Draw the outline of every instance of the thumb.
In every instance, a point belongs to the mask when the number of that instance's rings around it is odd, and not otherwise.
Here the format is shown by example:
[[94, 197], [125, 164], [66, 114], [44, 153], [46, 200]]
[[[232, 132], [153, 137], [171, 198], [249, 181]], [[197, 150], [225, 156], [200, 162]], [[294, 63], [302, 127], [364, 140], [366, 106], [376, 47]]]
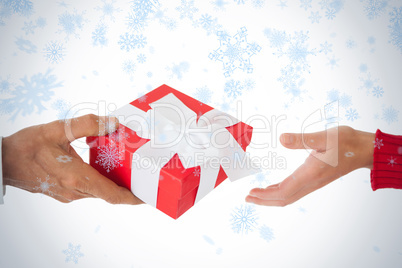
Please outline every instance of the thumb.
[[80, 117], [68, 120], [64, 126], [65, 134], [66, 138], [71, 142], [75, 140], [83, 137], [94, 136], [102, 136], [114, 132], [118, 128], [119, 124], [118, 119], [115, 117], [101, 116], [97, 116], [93, 114], [89, 114]]
[[312, 149], [320, 152], [321, 151], [326, 151], [327, 131], [320, 131], [322, 132], [310, 133], [285, 133], [280, 136], [280, 141], [283, 146], [290, 149]]

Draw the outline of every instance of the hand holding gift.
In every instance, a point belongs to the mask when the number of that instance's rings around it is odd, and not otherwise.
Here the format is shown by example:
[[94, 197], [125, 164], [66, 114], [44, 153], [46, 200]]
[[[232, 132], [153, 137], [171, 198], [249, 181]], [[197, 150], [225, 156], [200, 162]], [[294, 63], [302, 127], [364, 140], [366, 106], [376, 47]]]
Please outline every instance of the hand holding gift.
[[52, 197], [57, 200], [65, 203], [84, 198], [91, 197], [101, 198], [112, 204], [138, 204], [143, 203], [129, 191], [103, 176], [80, 158], [70, 144], [73, 140], [87, 136], [104, 135], [115, 130], [118, 126], [117, 118], [110, 117], [100, 117], [93, 115], [86, 115], [73, 120], [63, 121], [56, 121], [46, 124], [26, 128], [2, 140], [2, 164], [4, 185], [8, 185], [36, 193], [42, 193]]

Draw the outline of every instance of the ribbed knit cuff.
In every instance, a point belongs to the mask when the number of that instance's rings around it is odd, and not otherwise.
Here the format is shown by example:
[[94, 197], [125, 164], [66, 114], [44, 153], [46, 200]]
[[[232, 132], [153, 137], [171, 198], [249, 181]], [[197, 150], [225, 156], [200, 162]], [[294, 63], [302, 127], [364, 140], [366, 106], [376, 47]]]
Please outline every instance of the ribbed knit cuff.
[[376, 136], [373, 142], [374, 149], [373, 160], [373, 168], [371, 171], [371, 186], [374, 191], [378, 189], [385, 188], [389, 188], [402, 189], [402, 136], [391, 135], [382, 132], [378, 129], [376, 132]]

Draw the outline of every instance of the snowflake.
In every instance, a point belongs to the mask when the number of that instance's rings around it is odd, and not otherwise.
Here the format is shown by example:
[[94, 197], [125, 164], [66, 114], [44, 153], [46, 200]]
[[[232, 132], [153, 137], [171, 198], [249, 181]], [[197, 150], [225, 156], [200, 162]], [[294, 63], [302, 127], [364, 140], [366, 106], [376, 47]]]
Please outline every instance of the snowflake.
[[350, 39], [349, 38], [346, 42], [346, 47], [350, 49], [355, 48], [356, 46], [356, 42], [354, 40]]
[[136, 48], [135, 47], [134, 35], [133, 34], [125, 33], [124, 35], [120, 35], [120, 39], [118, 42], [119, 45], [121, 50], [125, 50], [128, 52], [132, 49]]
[[167, 71], [168, 69], [171, 73], [171, 77], [176, 76], [177, 76], [178, 79], [180, 79], [183, 77], [183, 73], [184, 73], [188, 71], [190, 66], [188, 62], [181, 62], [178, 64], [173, 64], [173, 66], [171, 67], [167, 67]]
[[118, 150], [120, 149], [116, 146], [112, 146], [112, 144], [108, 146], [102, 146], [98, 147], [98, 154], [95, 163], [99, 165], [104, 168], [107, 172], [109, 172], [113, 169], [124, 166], [121, 162], [124, 156], [124, 150]]
[[375, 86], [372, 91], [373, 96], [378, 98], [382, 97], [384, 92], [383, 88], [379, 86]]
[[326, 40], [325, 43], [321, 44], [320, 43], [320, 48], [319, 52], [324, 53], [326, 55], [331, 52], [332, 52], [332, 47], [333, 45], [328, 43]]
[[264, 30], [264, 34], [269, 40], [271, 47], [275, 48], [279, 50], [283, 48], [287, 42], [288, 42], [289, 38], [285, 31], [279, 31], [275, 29], [273, 30], [267, 28], [265, 29]]
[[218, 19], [217, 18], [213, 18], [209, 15], [208, 14], [204, 14], [200, 19], [194, 21], [193, 24], [194, 27], [199, 27], [199, 24], [207, 33], [207, 35], [215, 34], [216, 35], [222, 27], [223, 26], [218, 23]]
[[311, 2], [313, 1], [311, 0], [300, 0], [300, 7], [305, 9], [306, 11], [310, 8], [312, 8]]
[[217, 33], [220, 43], [220, 47], [212, 53], [210, 53], [209, 58], [212, 60], [221, 61], [223, 65], [224, 75], [226, 77], [230, 77], [236, 69], [240, 69], [249, 73], [253, 73], [253, 67], [250, 61], [251, 57], [261, 50], [260, 46], [255, 44], [251, 44], [247, 42], [247, 29], [243, 26], [240, 31], [232, 37], [225, 35], [221, 30]]
[[255, 84], [256, 84], [254, 80], [249, 78], [247, 79], [243, 82], [243, 88], [247, 90], [250, 90], [255, 88]]
[[243, 90], [243, 86], [240, 81], [238, 81], [231, 79], [225, 83], [225, 87], [224, 90], [226, 94], [230, 97], [236, 98], [237, 97], [241, 95]]
[[69, 242], [68, 249], [62, 251], [62, 253], [66, 255], [65, 263], [66, 262], [72, 261], [76, 264], [78, 264], [78, 260], [79, 258], [84, 256], [84, 255], [81, 251], [81, 245], [74, 246], [71, 242], [70, 244]]
[[42, 29], [47, 25], [47, 22], [45, 18], [39, 17], [36, 21], [36, 26]]
[[254, 8], [259, 8], [257, 9], [263, 8], [265, 4], [265, 0], [252, 0], [252, 4]]
[[102, 47], [107, 45], [108, 40], [105, 35], [106, 35], [107, 31], [107, 26], [103, 24], [99, 24], [96, 28], [92, 33], [92, 38], [93, 44], [94, 46], [98, 46], [98, 45]]
[[235, 1], [238, 5], [242, 4], [246, 4], [245, 3], [246, 0], [234, 0], [234, 3]]
[[339, 105], [344, 108], [347, 108], [352, 105], [351, 96], [345, 94], [341, 94], [343, 95], [339, 98]]
[[384, 146], [383, 141], [383, 139], [376, 138], [374, 142], [373, 140], [374, 148], [381, 149], [381, 146]]
[[130, 13], [127, 20], [127, 25], [130, 30], [137, 32], [139, 32], [144, 29], [147, 24], [147, 19], [144, 14], [142, 14]]
[[60, 119], [66, 119], [71, 107], [70, 103], [67, 102], [62, 99], [58, 99], [52, 103], [51, 107], [57, 111], [57, 118]]
[[201, 169], [197, 168], [193, 171], [193, 175], [196, 177], [199, 177], [200, 175], [200, 170]]
[[46, 46], [43, 53], [47, 60], [51, 63], [58, 63], [62, 61], [64, 56], [64, 49], [63, 44], [55, 41], [50, 41]]
[[142, 64], [143, 63], [147, 62], [146, 61], [146, 56], [142, 53], [137, 56], [137, 61]]
[[399, 9], [394, 7], [392, 11], [391, 13], [390, 11], [390, 25], [388, 26], [390, 30], [390, 34], [391, 38], [390, 37], [390, 42], [397, 47], [400, 51], [402, 54], [402, 7], [399, 7]]
[[217, 10], [225, 10], [225, 5], [229, 3], [223, 0], [215, 0], [211, 2], [214, 6], [216, 11]]
[[372, 20], [381, 16], [387, 6], [387, 1], [381, 0], [365, 0], [366, 4], [365, 2], [364, 10], [369, 20]]
[[31, 1], [27, 0], [4, 0], [0, 2], [1, 5], [2, 3], [3, 7], [7, 8], [14, 13], [16, 13], [24, 16], [28, 16], [32, 14], [33, 12], [33, 4]]
[[241, 205], [240, 207], [236, 207], [233, 211], [231, 215], [232, 217], [231, 221], [232, 223], [232, 228], [235, 233], [249, 234], [248, 233], [249, 231], [253, 231], [256, 226], [257, 215], [256, 217], [254, 206], [246, 204], [247, 205]]
[[155, 13], [155, 12], [160, 5], [159, 1], [157, 0], [133, 0], [135, 1], [131, 1], [132, 5], [131, 8], [135, 13], [139, 15], [144, 15], [142, 16], [146, 17], [151, 13]]
[[123, 64], [123, 71], [128, 74], [130, 75], [134, 74], [136, 67], [136, 66], [133, 60], [126, 60]]
[[180, 12], [180, 19], [188, 18], [193, 21], [193, 17], [194, 13], [198, 12], [198, 8], [194, 7], [194, 0], [188, 0], [190, 1], [182, 0], [181, 1], [181, 5], [177, 7], [176, 6], [176, 10]]
[[61, 163], [64, 163], [71, 162], [73, 158], [71, 156], [65, 155], [61, 155], [57, 157], [56, 160]]
[[268, 242], [272, 241], [275, 237], [274, 238], [273, 230], [269, 227], [265, 225], [263, 225], [263, 226], [259, 228], [260, 233], [260, 237], [266, 241]]
[[360, 79], [363, 83], [361, 87], [359, 89], [365, 88], [367, 92], [368, 94], [371, 88], [372, 89], [374, 86], [377, 81], [378, 83], [378, 79], [374, 79], [372, 78], [370, 73], [368, 73], [367, 76], [367, 78], [360, 78]]
[[396, 159], [397, 158], [393, 158], [392, 155], [390, 159], [387, 160], [389, 161], [388, 165], [391, 165], [393, 167], [394, 164], [397, 164]]
[[40, 178], [37, 178], [37, 182], [41, 184], [40, 185], [33, 188], [35, 191], [39, 191], [43, 194], [49, 194], [47, 195], [52, 196], [55, 194], [49, 189], [56, 186], [56, 184], [54, 183], [49, 183], [49, 179], [50, 179], [49, 175], [47, 176], [43, 182]]
[[334, 67], [338, 67], [339, 65], [338, 63], [339, 59], [336, 59], [334, 55], [332, 58], [328, 58], [328, 64], [326, 64], [331, 66], [331, 69], [334, 69]]
[[21, 37], [16, 39], [15, 43], [20, 50], [25, 52], [29, 54], [35, 53], [37, 52], [37, 48], [31, 41], [24, 39]]
[[285, 1], [279, 0], [279, 2], [278, 6], [281, 7], [282, 10], [284, 8], [289, 6], [287, 6], [287, 1]]
[[70, 35], [75, 35], [73, 36], [78, 37], [78, 33], [77, 32], [78, 30], [82, 30], [84, 23], [83, 14], [77, 14], [77, 12], [71, 13], [70, 13], [66, 11], [66, 12], [58, 16], [58, 25], [61, 26], [61, 30], [58, 31], [63, 32], [68, 36], [65, 38], [69, 38]]
[[202, 15], [200, 19], [199, 20], [199, 21], [202, 26], [203, 27], [207, 27], [211, 25], [213, 21], [212, 17], [208, 14], [203, 14], [205, 15]]
[[28, 22], [24, 22], [24, 27], [22, 29], [25, 33], [26, 35], [33, 34], [34, 34], [34, 33], [36, 26], [33, 22], [34, 21], [30, 21]]
[[141, 48], [145, 47], [146, 43], [147, 45], [146, 36], [145, 38], [142, 34], [140, 35], [136, 35], [134, 41], [137, 48]]
[[0, 106], [4, 105], [10, 109], [9, 113], [15, 112], [11, 118], [12, 121], [14, 121], [16, 116], [21, 112], [23, 116], [33, 113], [36, 107], [38, 114], [47, 109], [43, 106], [43, 102], [49, 101], [54, 94], [53, 89], [62, 86], [62, 82], [56, 82], [57, 79], [55, 75], [52, 75], [50, 69], [44, 74], [40, 73], [33, 75], [30, 80], [26, 76], [21, 79], [23, 85], [16, 86], [15, 90], [10, 92], [12, 96], [7, 99], [0, 99]]
[[258, 184], [258, 187], [262, 187], [267, 185], [268, 183], [269, 185], [269, 181], [266, 177], [266, 175], [270, 173], [268, 171], [266, 174], [262, 173], [260, 173], [256, 174], [254, 178], [251, 182], [253, 184]]
[[372, 36], [369, 36], [367, 40], [367, 42], [371, 45], [375, 44], [376, 40], [376, 38]]
[[165, 25], [167, 29], [171, 31], [176, 29], [177, 28], [177, 24], [176, 20], [170, 18], [163, 21], [164, 26]]
[[11, 85], [9, 81], [6, 79], [2, 80], [1, 78], [0, 81], [0, 93], [8, 93], [10, 89]]
[[300, 68], [295, 67], [291, 65], [286, 66], [286, 67], [281, 69], [281, 77], [278, 78], [278, 81], [282, 82], [286, 93], [291, 94], [295, 99], [296, 97], [300, 99], [301, 97], [302, 92], [304, 92], [301, 87], [304, 83], [304, 79], [302, 78], [300, 74], [301, 74]]
[[357, 109], [354, 109], [350, 108], [350, 109], [346, 111], [346, 115], [345, 115], [348, 121], [352, 121], [352, 122], [357, 119], [359, 118], [359, 116], [356, 110]]
[[102, 0], [103, 4], [103, 6], [101, 7], [96, 7], [95, 9], [99, 11], [102, 11], [102, 19], [103, 19], [107, 16], [113, 21], [115, 20], [114, 13], [117, 12], [121, 12], [121, 9], [119, 8], [115, 8], [114, 5], [116, 2], [117, 1], [113, 0], [110, 2], [106, 2], [106, 0]]
[[206, 86], [199, 88], [196, 89], [196, 92], [194, 96], [200, 101], [204, 103], [209, 103], [211, 100], [213, 92]]
[[389, 124], [393, 123], [398, 121], [398, 113], [400, 112], [391, 106], [390, 106], [386, 108], [383, 108], [382, 113], [382, 119], [386, 121]]
[[309, 19], [310, 19], [312, 24], [317, 23], [319, 23], [321, 18], [323, 17], [321, 16], [320, 16], [318, 11], [316, 12], [311, 12], [311, 16], [310, 14]]

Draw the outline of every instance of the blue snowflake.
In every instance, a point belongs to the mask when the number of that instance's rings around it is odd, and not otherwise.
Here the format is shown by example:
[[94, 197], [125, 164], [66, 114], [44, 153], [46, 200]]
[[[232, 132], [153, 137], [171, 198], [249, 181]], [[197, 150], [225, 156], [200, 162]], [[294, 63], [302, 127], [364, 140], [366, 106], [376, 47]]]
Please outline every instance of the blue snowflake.
[[142, 15], [145, 17], [152, 13], [155, 13], [158, 8], [160, 5], [159, 1], [157, 0], [135, 0], [130, 2], [132, 3], [131, 8], [137, 15]]
[[1, 79], [0, 77], [0, 93], [8, 93], [10, 91], [11, 87], [11, 85], [9, 81], [7, 80], [9, 79]]
[[319, 52], [322, 53], [324, 53], [326, 55], [331, 52], [332, 52], [332, 47], [333, 45], [329, 43], [326, 40], [325, 43], [321, 44], [320, 43], [320, 48]]
[[367, 40], [367, 41], [370, 45], [374, 45], [376, 41], [376, 38], [372, 36], [369, 36]]
[[248, 78], [244, 80], [243, 84], [243, 88], [247, 90], [250, 90], [255, 88], [255, 81], [252, 79]]
[[69, 242], [68, 249], [62, 251], [62, 253], [66, 255], [66, 256], [65, 262], [69, 262], [71, 261], [75, 263], [76, 264], [78, 264], [78, 260], [79, 258], [84, 256], [84, 255], [81, 251], [81, 245], [74, 246], [71, 242], [70, 244]]
[[373, 96], [378, 98], [382, 97], [384, 92], [383, 88], [379, 86], [375, 86], [372, 91]]
[[125, 35], [120, 35], [120, 39], [118, 42], [118, 43], [120, 46], [121, 50], [125, 50], [128, 52], [133, 49], [138, 48], [142, 48], [147, 44], [146, 37], [145, 38], [142, 34], [140, 35], [135, 35], [127, 33], [123, 34]]
[[357, 113], [356, 109], [351, 108], [347, 110], [345, 115], [348, 121], [352, 121], [352, 122], [359, 118], [359, 114]]
[[19, 50], [23, 51], [29, 54], [35, 53], [37, 52], [37, 48], [31, 41], [24, 39], [21, 37], [19, 38], [17, 38], [17, 40], [15, 42]]
[[38, 114], [47, 109], [43, 105], [43, 103], [49, 101], [54, 94], [53, 89], [62, 86], [62, 83], [56, 81], [57, 79], [55, 75], [52, 75], [50, 69], [44, 74], [40, 73], [33, 75], [29, 80], [26, 76], [21, 79], [23, 85], [17, 86], [14, 91], [10, 91], [11, 97], [6, 99], [0, 99], [0, 106], [4, 106], [2, 110], [3, 113], [14, 113], [10, 119], [14, 121], [17, 115], [20, 113], [24, 116], [33, 113], [36, 108]]
[[107, 45], [108, 41], [108, 40], [106, 37], [107, 30], [107, 26], [103, 24], [99, 24], [96, 28], [92, 33], [92, 38], [93, 44], [94, 46], [98, 46], [98, 45], [102, 47]]
[[365, 0], [365, 3], [364, 10], [367, 16], [370, 20], [372, 20], [377, 18], [383, 14], [386, 8], [388, 3], [387, 2], [389, 1], [379, 0]]
[[370, 90], [374, 87], [376, 82], [378, 82], [378, 79], [374, 79], [372, 78], [370, 73], [367, 73], [367, 77], [365, 78], [360, 78], [361, 82], [362, 80], [362, 86], [358, 89], [366, 89], [367, 94], [369, 94]]
[[0, 2], [0, 7], [5, 8], [8, 12], [25, 16], [30, 16], [33, 12], [33, 4], [31, 1], [27, 0], [3, 0], [1, 1]]
[[284, 49], [283, 48], [289, 40], [289, 38], [285, 31], [279, 31], [275, 29], [274, 30], [267, 28], [265, 29], [264, 30], [264, 34], [269, 40], [271, 47], [272, 47], [280, 51], [280, 50]]
[[196, 93], [194, 95], [196, 99], [204, 103], [209, 103], [211, 100], [213, 92], [206, 86], [199, 88], [196, 89]]
[[382, 111], [382, 117], [380, 117], [384, 120], [389, 124], [393, 123], [398, 121], [398, 117], [399, 111], [392, 107], [393, 106], [387, 106], [389, 107], [384, 107]]
[[266, 241], [268, 242], [272, 241], [275, 237], [274, 236], [273, 230], [269, 227], [265, 225], [263, 225], [263, 226], [259, 228], [260, 233], [260, 237]]
[[402, 7], [398, 8], [393, 8], [393, 9], [390, 13], [390, 25], [388, 26], [390, 30], [390, 34], [391, 38], [390, 37], [390, 42], [397, 47], [400, 51], [402, 54]]
[[352, 105], [352, 101], [351, 98], [353, 98], [349, 95], [343, 94], [342, 95], [339, 99], [339, 105], [344, 108], [347, 108]]
[[361, 64], [359, 67], [360, 72], [364, 73], [367, 72], [368, 68], [367, 64]]
[[137, 32], [139, 32], [144, 29], [147, 24], [147, 18], [145, 14], [130, 13], [127, 19], [127, 25], [130, 30]]
[[43, 53], [47, 60], [51, 63], [58, 63], [62, 61], [64, 56], [64, 49], [63, 44], [55, 41], [50, 41], [46, 46]]
[[309, 19], [310, 19], [312, 24], [317, 23], [319, 23], [321, 18], [323, 17], [321, 16], [320, 15], [318, 11], [316, 12], [311, 12], [311, 16], [310, 14]]
[[329, 0], [320, 1], [321, 9], [325, 10], [325, 15], [328, 20], [333, 20], [343, 7], [344, 5], [344, 0], [335, 0], [327, 1]]
[[257, 223], [256, 220], [258, 219], [255, 212], [256, 212], [254, 207], [255, 206], [246, 204], [247, 205], [241, 205], [240, 207], [236, 207], [233, 211], [231, 215], [232, 229], [235, 233], [248, 234], [248, 232], [253, 231], [256, 227]]
[[287, 5], [287, 1], [279, 0], [279, 2], [278, 6], [282, 8], [281, 9], [288, 7]]
[[172, 31], [176, 29], [177, 27], [177, 23], [175, 19], [169, 18], [164, 20], [161, 22], [165, 25], [168, 30]]
[[254, 43], [251, 44], [247, 42], [247, 29], [243, 26], [240, 31], [232, 37], [229, 36], [220, 31], [217, 34], [219, 38], [220, 43], [220, 47], [212, 53], [210, 53], [209, 58], [216, 61], [221, 61], [223, 65], [224, 75], [226, 77], [230, 77], [236, 69], [240, 69], [249, 73], [253, 73], [253, 67], [250, 61], [251, 57], [261, 50], [261, 48], [258, 44]]
[[78, 38], [78, 34], [77, 32], [78, 30], [82, 30], [84, 23], [83, 14], [78, 14], [75, 10], [74, 13], [70, 13], [66, 11], [66, 12], [58, 16], [58, 25], [62, 27], [61, 28], [58, 32], [63, 32], [68, 36], [65, 38], [69, 38], [72, 34], [73, 35]]
[[146, 37], [141, 34], [142, 35], [136, 35], [134, 41], [137, 48], [144, 48], [147, 43]]
[[39, 17], [36, 21], [36, 26], [42, 29], [47, 25], [47, 22], [45, 18], [41, 17]]
[[107, 2], [106, 0], [102, 0], [103, 4], [101, 7], [96, 7], [95, 9], [99, 11], [102, 11], [102, 20], [103, 18], [104, 20], [107, 15], [113, 22], [115, 20], [114, 13], [122, 12], [120, 8], [115, 8], [114, 4], [116, 3], [116, 0], [112, 0], [111, 2]]
[[181, 79], [182, 78], [184, 73], [188, 71], [190, 66], [188, 62], [181, 62], [178, 64], [173, 64], [173, 66], [171, 67], [167, 67], [166, 69], [171, 72], [171, 77], [175, 76], [179, 79]]
[[229, 3], [223, 0], [215, 0], [211, 2], [214, 6], [216, 11], [217, 10], [225, 10], [225, 5]]
[[123, 71], [126, 73], [130, 75], [134, 74], [136, 67], [135, 63], [133, 62], [135, 61], [130, 60], [126, 60], [123, 64]]
[[349, 38], [346, 42], [346, 47], [350, 49], [352, 49], [356, 47], [356, 42], [354, 40], [350, 39]]
[[306, 11], [310, 8], [312, 8], [311, 2], [313, 1], [311, 0], [300, 0], [300, 7], [305, 9]]
[[296, 67], [296, 68], [291, 65], [286, 66], [286, 67], [281, 69], [281, 75], [278, 79], [278, 81], [282, 82], [285, 92], [292, 95], [294, 97], [292, 98], [297, 98], [301, 99], [301, 95], [303, 91], [302, 87], [305, 81], [301, 76], [301, 71], [300, 67]]
[[251, 180], [252, 185], [253, 184], [257, 184], [260, 188], [264, 186], [264, 187], [268, 185], [270, 183], [266, 175], [269, 174], [269, 171], [264, 173], [259, 173], [255, 175], [253, 180]]
[[247, 0], [232, 0], [239, 5], [241, 4], [245, 4], [245, 1]]
[[265, 4], [265, 0], [252, 0], [252, 3], [253, 7], [258, 9], [263, 8]]
[[143, 63], [147, 62], [146, 61], [146, 57], [145, 54], [142, 53], [137, 56], [137, 61], [142, 64]]
[[24, 22], [24, 25], [22, 29], [25, 33], [26, 35], [33, 34], [34, 34], [36, 26], [33, 21], [28, 21], [30, 22]]
[[338, 67], [339, 66], [338, 61], [340, 60], [334, 57], [336, 56], [332, 56], [332, 58], [328, 58], [328, 62], [327, 66], [328, 65], [332, 68], [330, 69], [334, 69], [334, 67]]
[[238, 81], [231, 79], [225, 83], [224, 92], [230, 97], [236, 98], [241, 95], [244, 88], [243, 87], [242, 83], [239, 81]]
[[340, 97], [340, 93], [339, 90], [335, 89], [333, 89], [327, 92], [327, 98], [329, 101], [330, 102], [338, 101]]
[[198, 8], [194, 7], [194, 0], [185, 1], [187, 0], [181, 0], [181, 5], [177, 7], [176, 6], [176, 10], [180, 12], [180, 19], [189, 18], [187, 19], [193, 20], [194, 13], [198, 12]]
[[58, 119], [63, 120], [69, 118], [68, 115], [70, 111], [71, 104], [62, 99], [58, 99], [52, 103], [51, 107], [55, 110], [57, 111], [57, 117]]
[[217, 34], [222, 27], [223, 26], [218, 23], [218, 19], [217, 18], [213, 18], [208, 14], [203, 14], [200, 19], [194, 21], [193, 25], [194, 27], [198, 27], [200, 25], [207, 33], [207, 35], [216, 34]]

